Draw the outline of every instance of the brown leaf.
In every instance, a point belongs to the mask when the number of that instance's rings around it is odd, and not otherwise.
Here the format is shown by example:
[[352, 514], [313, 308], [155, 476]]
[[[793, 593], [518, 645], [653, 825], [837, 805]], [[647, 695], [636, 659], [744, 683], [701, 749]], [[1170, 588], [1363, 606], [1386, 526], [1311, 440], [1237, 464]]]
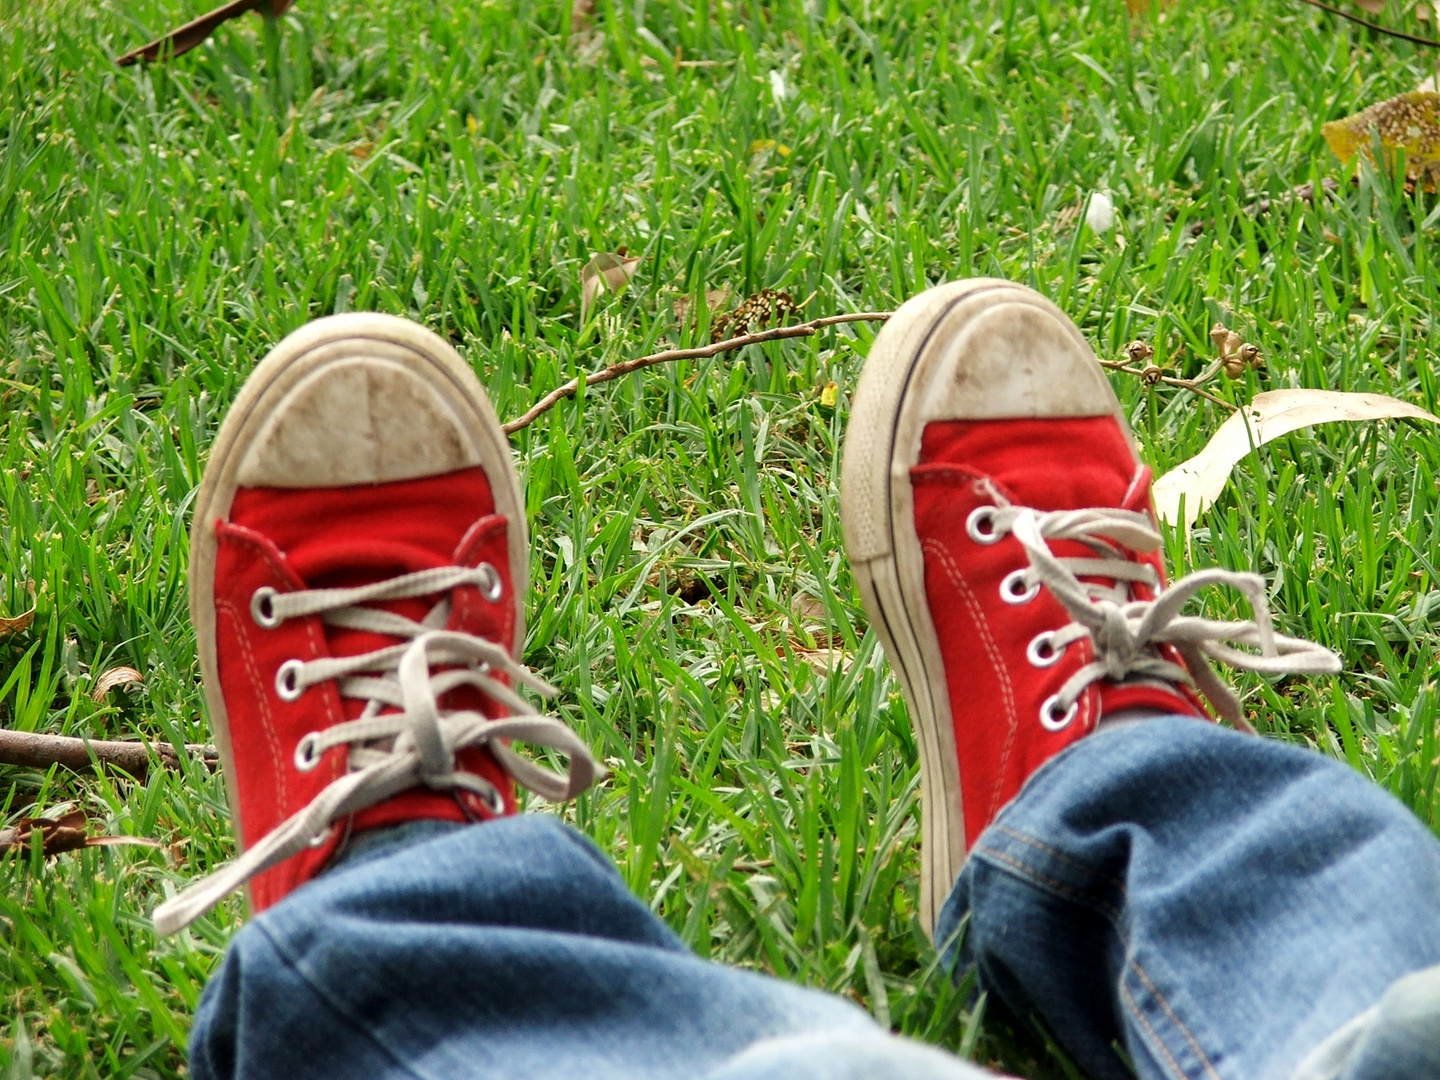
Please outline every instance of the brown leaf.
[[1386, 5], [1386, 0], [1354, 0], [1357, 5], [1370, 14], [1378, 14], [1382, 12]]
[[0, 637], [24, 631], [32, 624], [35, 614], [35, 608], [31, 610], [13, 618], [0, 616]]
[[[721, 313], [722, 309], [728, 304], [731, 293], [729, 284], [724, 284], [719, 289], [706, 290], [705, 295], [706, 307], [713, 315]], [[677, 322], [683, 325], [688, 323], [692, 305], [690, 295], [686, 294], [679, 297], [674, 301], [673, 310]]]
[[594, 0], [574, 0], [571, 13], [571, 34], [581, 34], [591, 29], [593, 24], [594, 8]]
[[1322, 134], [1337, 157], [1348, 165], [1359, 152], [1372, 160], [1374, 135], [1378, 133], [1381, 148], [1389, 155], [1403, 149], [1406, 159], [1406, 178], [1413, 182], [1422, 182], [1432, 189], [1440, 175], [1440, 94], [1426, 90], [1407, 93], [1369, 107], [1352, 116], [1323, 124]]
[[582, 268], [581, 275], [582, 293], [581, 318], [582, 324], [600, 293], [606, 291], [617, 293], [624, 291], [640, 262], [641, 257], [629, 257], [623, 247], [617, 253], [598, 253]]
[[97, 679], [90, 697], [97, 703], [103, 701], [112, 688], [134, 684], [143, 684], [144, 680], [142, 675], [135, 669], [127, 666], [120, 666], [106, 671]]
[[107, 846], [141, 846], [155, 848], [164, 847], [160, 842], [147, 838], [121, 835], [87, 836], [88, 819], [82, 810], [72, 809], [55, 818], [21, 818], [13, 825], [0, 831], [0, 855], [15, 850], [28, 850], [35, 834], [39, 833], [43, 854], [48, 857], [86, 847]]

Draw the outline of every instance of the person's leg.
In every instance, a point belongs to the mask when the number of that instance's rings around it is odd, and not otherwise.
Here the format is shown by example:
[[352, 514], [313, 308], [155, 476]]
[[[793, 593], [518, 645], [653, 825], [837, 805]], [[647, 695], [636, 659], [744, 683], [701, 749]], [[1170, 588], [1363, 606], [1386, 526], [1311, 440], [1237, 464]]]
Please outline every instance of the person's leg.
[[852, 1003], [770, 978], [699, 960], [626, 887], [607, 859], [583, 837], [543, 814], [470, 825], [421, 821], [365, 836], [340, 864], [252, 921], [232, 942], [222, 968], [207, 988], [192, 1033], [191, 1068], [198, 1080], [237, 1077], [420, 1077], [451, 1080], [474, 1077], [601, 1078], [804, 1077], [927, 1080], [980, 1080], [980, 1072], [943, 1053], [888, 1035]]
[[[523, 502], [505, 438], [472, 372], [445, 342], [422, 328], [386, 316], [354, 315], [321, 320], [288, 337], [255, 370], [217, 436], [197, 505], [190, 580], [202, 671], [243, 853], [235, 862], [156, 909], [157, 929], [175, 932], [244, 882], [257, 917], [237, 935], [204, 995], [192, 1033], [192, 1073], [198, 1077], [620, 1078], [794, 1077], [974, 1080], [978, 1072], [946, 1054], [892, 1037], [850, 1002], [697, 960], [635, 896], [589, 842], [547, 817], [515, 818], [514, 780], [553, 800], [573, 796], [601, 773], [578, 738], [555, 719], [538, 716], [512, 686], [544, 686], [520, 665], [528, 559]], [[571, 759], [567, 776], [557, 776], [512, 751], [511, 739], [553, 746]]]
[[[1131, 1075], [1116, 1049], [1124, 1052], [1144, 1079], [1289, 1080], [1302, 1060], [1353, 1019], [1377, 1005], [1399, 977], [1440, 963], [1440, 843], [1397, 801], [1346, 766], [1312, 752], [1179, 717], [1122, 725], [1081, 741], [1042, 767], [977, 841], [937, 924], [937, 941], [959, 940], [960, 968], [977, 968], [980, 982], [1020, 1020], [1040, 1022], [1090, 1077], [1122, 1079]], [[1428, 999], [1411, 994], [1331, 1053], [1309, 1076], [1430, 1080], [1440, 1075], [1440, 1004], [1432, 985]]]

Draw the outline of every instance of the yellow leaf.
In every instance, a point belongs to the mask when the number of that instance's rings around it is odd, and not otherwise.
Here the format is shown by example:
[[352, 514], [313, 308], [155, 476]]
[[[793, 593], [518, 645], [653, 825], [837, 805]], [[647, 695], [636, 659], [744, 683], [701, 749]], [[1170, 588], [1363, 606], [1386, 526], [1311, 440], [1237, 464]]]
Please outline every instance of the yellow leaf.
[[830, 408], [834, 408], [838, 400], [838, 385], [834, 382], [828, 382], [821, 391], [819, 398], [819, 404], [823, 407]]
[[1348, 165], [1358, 152], [1371, 159], [1373, 134], [1378, 132], [1381, 147], [1389, 154], [1401, 149], [1405, 152], [1407, 178], [1433, 185], [1440, 176], [1440, 94], [1428, 91], [1413, 91], [1371, 106], [1352, 116], [1323, 124], [1322, 134], [1337, 157]]
[[469, 134], [473, 135], [477, 133], [479, 126], [477, 118], [472, 114], [466, 115], [466, 127]]
[[760, 139], [754, 141], [750, 146], [750, 153], [753, 155], [775, 148], [777, 143], [772, 139]]
[[782, 157], [789, 157], [792, 151], [790, 147], [783, 143], [781, 144], [777, 144], [775, 148], [777, 153]]

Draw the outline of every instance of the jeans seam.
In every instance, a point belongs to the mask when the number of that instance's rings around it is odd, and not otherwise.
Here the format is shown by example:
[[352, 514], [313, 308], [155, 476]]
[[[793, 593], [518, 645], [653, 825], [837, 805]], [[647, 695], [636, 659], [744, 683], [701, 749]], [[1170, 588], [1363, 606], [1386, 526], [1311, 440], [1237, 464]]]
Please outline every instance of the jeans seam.
[[[1107, 916], [1116, 935], [1129, 953], [1130, 939], [1121, 923], [1119, 910], [1095, 894], [1044, 874], [1020, 860], [986, 844], [975, 847], [974, 854], [996, 861], [1019, 877], [1067, 899], [1088, 903]], [[1201, 1062], [1205, 1075], [1220, 1080], [1219, 1074], [1196, 1038], [1137, 960], [1131, 958], [1127, 964], [1155, 997], [1166, 1015]], [[1159, 1046], [1178, 1077], [1184, 1079], [1186, 1075], [1173, 1055], [1164, 1038], [1140, 1009], [1131, 992], [1121, 979], [1120, 988], [1129, 1012], [1149, 1033]], [[1083, 864], [1067, 857], [1035, 840], [1033, 846], [1077, 867], [1084, 868]], [[1022, 842], [1030, 839], [1007, 828], [999, 827], [1001, 831]]]
[[1118, 923], [1119, 912], [1116, 908], [1097, 895], [1066, 883], [1037, 871], [1020, 860], [987, 845], [974, 848], [974, 855], [991, 858], [1001, 863], [1015, 874], [1067, 899], [1076, 900], [1095, 906]]
[[1148, 1033], [1163, 1055], [1173, 1075], [1180, 1080], [1187, 1080], [1185, 1071], [1174, 1057], [1164, 1038], [1139, 1008], [1129, 987], [1121, 980], [1120, 989], [1128, 1012]]
[[252, 925], [266, 937], [281, 960], [298, 978], [306, 984], [317, 999], [339, 1017], [362, 1038], [367, 1040], [393, 1060], [398, 1067], [416, 1080], [431, 1080], [425, 1073], [418, 1071], [391, 1048], [379, 1039], [326, 992], [323, 987], [310, 977], [293, 958], [277, 936], [263, 921], [258, 920]]
[[[1066, 864], [1092, 873], [1096, 873], [1090, 866], [1065, 854], [1058, 849], [1040, 840], [1002, 824], [996, 823], [991, 826], [994, 830], [1035, 848]], [[1109, 875], [1099, 873], [1095, 875], [1124, 892], [1125, 886], [1122, 881]]]
[[[1153, 981], [1138, 960], [1132, 958], [1128, 963], [1149, 991], [1155, 996], [1165, 1013], [1180, 1032], [1187, 1043], [1198, 1058], [1206, 1074], [1216, 1080], [1220, 1080], [1218, 1072], [1188, 1027], [1175, 1012], [1164, 994]], [[1141, 1015], [1132, 994], [1127, 991], [1126, 995], [1135, 1015], [1140, 1019]], [[1160, 1036], [1147, 1021], [1146, 1027], [1150, 1029], [1155, 1038], [1163, 1043]], [[1171, 1056], [1167, 1047], [1166, 1055]]]

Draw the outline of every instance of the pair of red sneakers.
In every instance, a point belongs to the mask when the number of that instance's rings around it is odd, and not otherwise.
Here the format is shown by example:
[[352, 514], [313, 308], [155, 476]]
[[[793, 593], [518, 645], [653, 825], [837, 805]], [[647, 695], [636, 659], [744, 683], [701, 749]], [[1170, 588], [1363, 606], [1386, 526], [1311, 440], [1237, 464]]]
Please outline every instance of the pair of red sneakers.
[[[569, 798], [603, 773], [570, 729], [533, 711], [512, 686], [548, 689], [519, 665], [528, 561], [525, 509], [505, 437], [475, 376], [451, 347], [427, 330], [393, 317], [359, 314], [322, 319], [289, 336], [256, 368], [220, 430], [197, 502], [191, 557], [192, 608], [206, 692], [243, 854], [156, 910], [157, 929], [176, 931], [244, 883], [258, 912], [321, 871], [349, 833], [414, 819], [482, 820], [514, 811], [513, 781], [552, 799]], [[845, 539], [868, 612], [906, 693], [921, 750], [923, 801], [922, 920], [930, 927], [971, 843], [1037, 767], [1111, 715], [1137, 710], [1205, 716], [1196, 686], [1222, 715], [1239, 722], [1238, 703], [1207, 667], [1206, 655], [1262, 671], [1337, 671], [1332, 653], [1272, 632], [1260, 577], [1209, 570], [1165, 590], [1148, 483], [1110, 385], [1080, 334], [1059, 310], [1027, 288], [979, 278], [932, 289], [901, 307], [876, 339], [857, 390], [845, 443], [841, 497]], [[1217, 581], [1244, 589], [1256, 609], [1256, 623], [1218, 623], [1178, 613], [1194, 590]], [[511, 740], [550, 746], [569, 757], [568, 775], [558, 776], [512, 751]]]

